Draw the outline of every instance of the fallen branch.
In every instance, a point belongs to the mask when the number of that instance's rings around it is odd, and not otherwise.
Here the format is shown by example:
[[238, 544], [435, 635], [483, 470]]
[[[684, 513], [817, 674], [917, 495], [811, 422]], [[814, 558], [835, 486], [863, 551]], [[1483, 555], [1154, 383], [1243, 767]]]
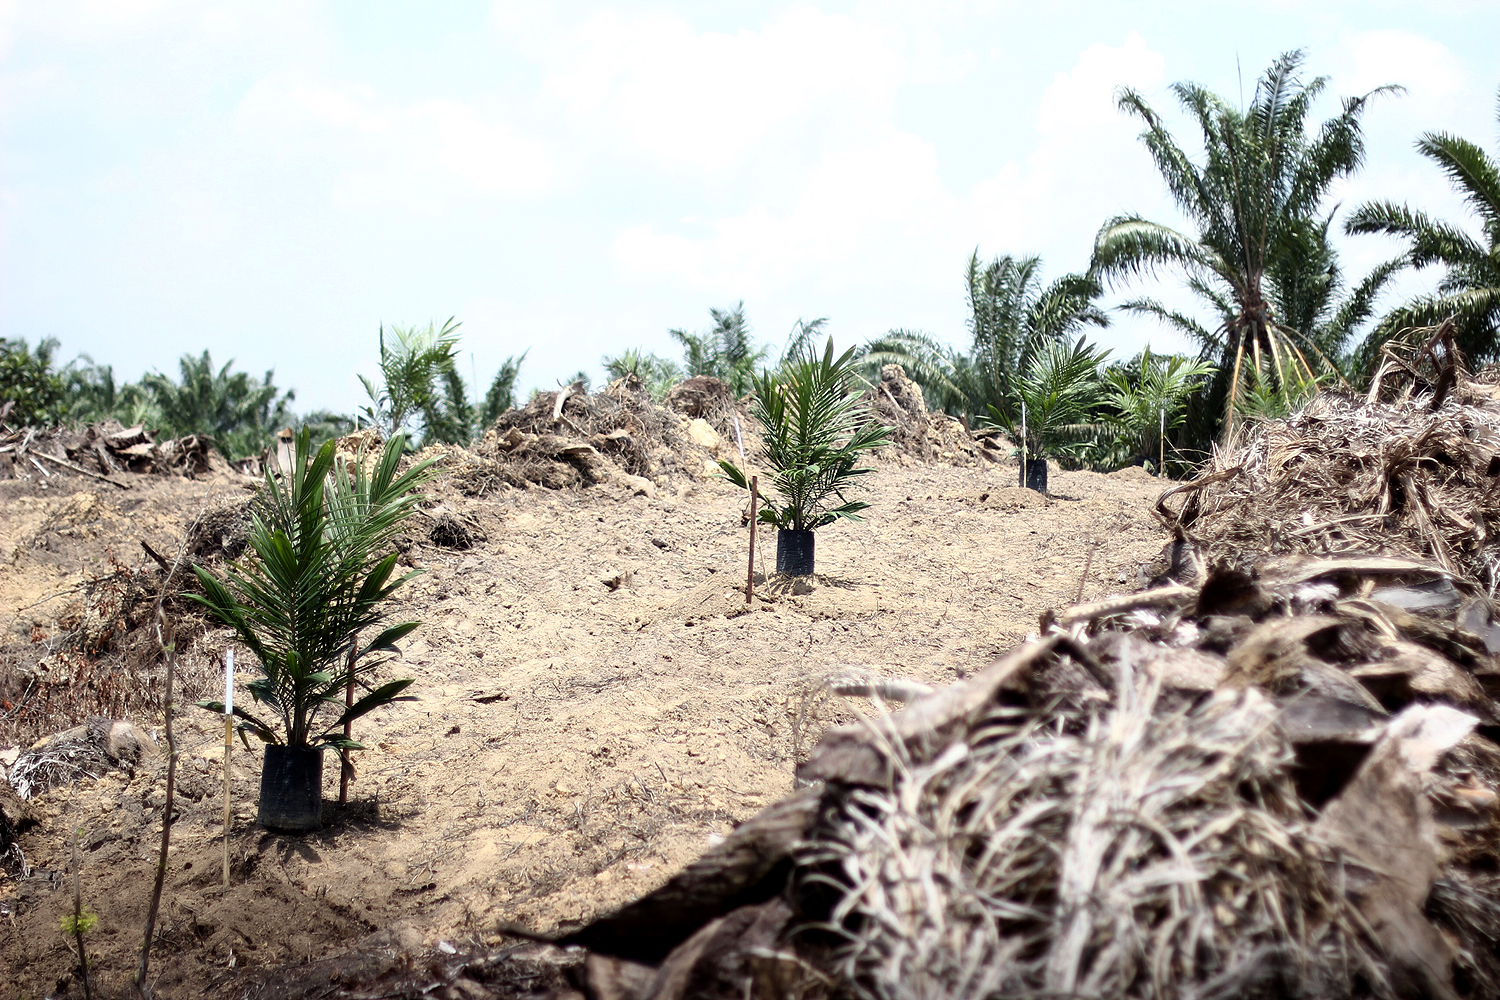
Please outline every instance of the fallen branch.
[[120, 482], [109, 477], [86, 469], [72, 462], [51, 455], [45, 452], [32, 452], [33, 456], [40, 457], [88, 477], [103, 481], [122, 489], [130, 489], [129, 484]]

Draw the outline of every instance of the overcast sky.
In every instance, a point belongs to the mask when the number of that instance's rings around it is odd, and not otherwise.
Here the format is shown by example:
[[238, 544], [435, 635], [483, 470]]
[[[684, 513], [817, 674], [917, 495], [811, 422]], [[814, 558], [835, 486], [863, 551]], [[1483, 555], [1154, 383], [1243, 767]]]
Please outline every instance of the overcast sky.
[[[1308, 74], [1332, 77], [1319, 119], [1337, 111], [1336, 97], [1398, 82], [1408, 93], [1377, 102], [1367, 114], [1368, 166], [1338, 194], [1347, 208], [1370, 196], [1403, 199], [1456, 221], [1466, 216], [1442, 176], [1410, 148], [1422, 130], [1452, 130], [1494, 151], [1500, 2], [1306, 3], [1110, 2], [630, 3], [128, 0], [0, 0], [0, 337], [58, 337], [65, 358], [85, 351], [129, 379], [203, 349], [298, 390], [298, 408], [354, 409], [362, 395], [355, 372], [373, 372], [378, 326], [461, 319], [464, 349], [482, 383], [506, 355], [529, 349], [522, 385], [546, 386], [629, 346], [675, 355], [668, 328], [706, 328], [709, 308], [743, 301], [756, 334], [779, 345], [796, 319], [823, 316], [842, 345], [901, 326], [960, 343], [965, 339], [963, 269], [968, 254], [1040, 253], [1049, 278], [1084, 266], [1100, 222], [1123, 210], [1178, 221], [1136, 137], [1138, 126], [1114, 109], [1114, 89], [1133, 85], [1165, 111], [1171, 81], [1195, 80], [1237, 101], [1279, 51], [1307, 48]], [[1122, 319], [1100, 339], [1118, 353], [1180, 345], [1149, 323]], [[1391, 243], [1365, 236], [1345, 243], [1346, 268], [1356, 274], [1392, 253]]]

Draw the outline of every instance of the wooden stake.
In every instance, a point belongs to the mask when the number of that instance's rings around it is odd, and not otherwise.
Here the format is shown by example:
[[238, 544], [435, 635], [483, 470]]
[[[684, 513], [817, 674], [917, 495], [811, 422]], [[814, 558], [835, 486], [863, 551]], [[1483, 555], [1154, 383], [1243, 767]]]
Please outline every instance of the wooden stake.
[[[339, 800], [340, 804], [346, 804], [348, 800], [348, 788], [351, 766], [347, 749], [340, 749], [340, 787]], [[354, 699], [354, 686], [355, 682], [354, 671], [357, 644], [351, 644], [348, 660], [348, 670], [346, 688], [346, 708], [352, 707]], [[344, 727], [344, 738], [348, 740], [352, 739], [352, 721], [346, 720]]]
[[758, 489], [758, 476], [751, 476], [750, 538], [749, 549], [749, 565], [747, 575], [746, 598], [746, 604], [751, 605], [753, 598], [753, 578], [757, 521]]
[[165, 714], [165, 736], [168, 748], [168, 761], [160, 846], [154, 884], [147, 916], [143, 944], [135, 981], [137, 993], [144, 998], [149, 998], [149, 990], [146, 984], [151, 946], [167, 869], [170, 834], [175, 791], [175, 773], [178, 755], [173, 728], [173, 697], [175, 673], [175, 630], [169, 625], [165, 637], [162, 630], [162, 618], [159, 613], [156, 634], [158, 645], [166, 660], [165, 694], [163, 703]]

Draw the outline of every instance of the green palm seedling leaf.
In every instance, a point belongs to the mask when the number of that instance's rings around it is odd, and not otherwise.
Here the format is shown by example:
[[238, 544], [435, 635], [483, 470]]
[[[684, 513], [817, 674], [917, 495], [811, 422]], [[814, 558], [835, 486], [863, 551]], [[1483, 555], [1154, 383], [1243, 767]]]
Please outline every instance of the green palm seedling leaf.
[[[194, 567], [204, 592], [193, 597], [230, 628], [254, 656], [262, 675], [248, 686], [253, 698], [277, 711], [286, 744], [328, 743], [316, 720], [326, 706], [342, 701], [340, 693], [351, 681], [358, 682], [378, 665], [372, 654], [395, 651], [395, 642], [412, 632], [415, 622], [386, 627], [361, 647], [358, 635], [383, 622], [385, 601], [415, 573], [396, 576], [395, 536], [420, 499], [419, 489], [431, 476], [431, 462], [418, 462], [402, 473], [403, 436], [393, 437], [374, 461], [362, 453], [351, 466], [335, 458], [335, 443], [327, 442], [313, 455], [307, 430], [298, 435], [291, 475], [268, 473], [253, 514], [248, 556], [220, 579], [202, 567]], [[405, 689], [385, 685], [365, 697], [366, 712], [381, 703], [375, 692]], [[273, 734], [271, 727], [257, 721], [250, 727], [262, 740]]]
[[[755, 416], [762, 426], [765, 455], [774, 496], [768, 494], [758, 520], [782, 529], [814, 530], [841, 518], [856, 520], [868, 504], [847, 498], [844, 494], [873, 469], [859, 465], [862, 455], [886, 443], [890, 429], [871, 421], [855, 379], [856, 354], [852, 348], [836, 358], [831, 338], [821, 354], [806, 349], [775, 371], [758, 374], [753, 382]], [[746, 472], [730, 462], [719, 462], [727, 479], [743, 489], [750, 485]]]

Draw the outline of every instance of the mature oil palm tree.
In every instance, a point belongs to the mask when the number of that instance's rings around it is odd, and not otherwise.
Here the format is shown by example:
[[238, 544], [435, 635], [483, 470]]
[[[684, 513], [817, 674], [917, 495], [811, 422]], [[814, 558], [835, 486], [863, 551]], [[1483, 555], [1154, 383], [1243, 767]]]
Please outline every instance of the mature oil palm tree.
[[1203, 155], [1197, 162], [1177, 143], [1162, 118], [1137, 91], [1126, 89], [1119, 94], [1119, 107], [1144, 121], [1141, 137], [1192, 231], [1182, 231], [1137, 215], [1121, 215], [1106, 222], [1096, 238], [1091, 270], [1102, 279], [1120, 281], [1166, 269], [1185, 274], [1188, 287], [1216, 313], [1214, 329], [1148, 299], [1126, 304], [1129, 309], [1154, 313], [1193, 336], [1218, 372], [1194, 436], [1212, 438], [1219, 416], [1231, 423], [1244, 379], [1247, 358], [1257, 371], [1290, 368], [1309, 377], [1336, 367], [1336, 356], [1351, 323], [1389, 277], [1390, 268], [1378, 270], [1351, 293], [1349, 314], [1335, 301], [1343, 286], [1327, 236], [1324, 203], [1332, 183], [1355, 172], [1365, 156], [1360, 120], [1372, 96], [1389, 88], [1342, 100], [1342, 112], [1309, 131], [1308, 120], [1313, 101], [1326, 89], [1326, 77], [1304, 83], [1297, 77], [1304, 55], [1298, 50], [1280, 56], [1258, 81], [1252, 102], [1243, 111], [1198, 84], [1177, 83], [1171, 89], [1202, 135]]
[[1453, 317], [1457, 345], [1475, 361], [1500, 361], [1500, 161], [1486, 154], [1477, 144], [1447, 133], [1428, 132], [1415, 143], [1420, 153], [1437, 163], [1478, 216], [1480, 235], [1393, 202], [1372, 202], [1359, 207], [1345, 223], [1349, 233], [1383, 233], [1400, 237], [1408, 246], [1399, 264], [1419, 269], [1436, 265], [1446, 268], [1435, 293], [1414, 298], [1383, 318], [1363, 347], [1362, 359], [1368, 367], [1383, 343], [1409, 329], [1431, 326]]
[[672, 329], [668, 333], [684, 347], [683, 369], [688, 377], [711, 376], [725, 381], [738, 396], [750, 390], [757, 369], [770, 353], [768, 346], [754, 344], [744, 310], [744, 305], [742, 301], [731, 309], [709, 309], [714, 323], [711, 329], [702, 333], [689, 333], [681, 329]]
[[207, 349], [199, 356], [183, 355], [179, 362], [180, 383], [157, 371], [143, 375], [140, 386], [150, 398], [165, 428], [176, 434], [202, 433], [213, 437], [231, 458], [251, 453], [266, 446], [279, 428], [295, 422], [290, 407], [295, 393], [280, 391], [274, 384], [272, 370], [259, 380], [244, 372], [231, 372], [232, 360], [216, 370]]
[[1088, 326], [1107, 327], [1110, 319], [1095, 303], [1103, 289], [1088, 275], [1067, 274], [1044, 286], [1041, 275], [1042, 261], [1038, 256], [1001, 256], [983, 265], [976, 249], [969, 259], [965, 274], [970, 315], [969, 324], [971, 339], [968, 351], [957, 351], [922, 333], [895, 330], [869, 344], [863, 360], [869, 370], [890, 363], [900, 364], [923, 389], [929, 405], [974, 421], [984, 419], [992, 409], [1006, 421], [1018, 405], [1017, 381], [1045, 345], [1064, 340]]

